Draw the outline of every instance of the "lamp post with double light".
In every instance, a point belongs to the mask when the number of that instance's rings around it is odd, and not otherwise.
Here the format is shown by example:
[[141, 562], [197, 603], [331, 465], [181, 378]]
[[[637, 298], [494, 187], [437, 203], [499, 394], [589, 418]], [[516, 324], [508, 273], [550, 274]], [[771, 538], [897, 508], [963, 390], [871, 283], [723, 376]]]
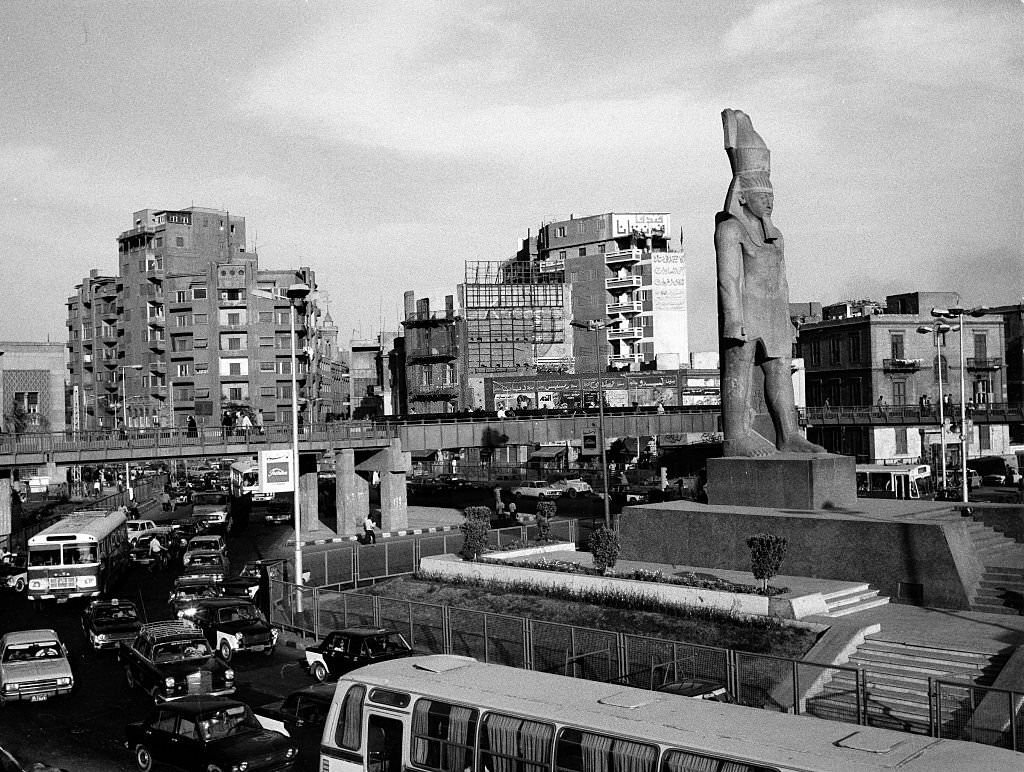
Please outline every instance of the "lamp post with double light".
[[[299, 476], [299, 447], [298, 420], [299, 404], [296, 373], [297, 365], [296, 342], [296, 308], [311, 292], [310, 286], [303, 283], [297, 283], [289, 286], [286, 292], [290, 308], [290, 362], [292, 407], [291, 411], [292, 425], [292, 464], [294, 539], [295, 543], [294, 554], [295, 583], [297, 588], [295, 606], [295, 611], [302, 612], [302, 595], [301, 590], [303, 571], [303, 563], [301, 533]], [[260, 298], [276, 299], [271, 292], [260, 290], [252, 290], [251, 294]]]
[[[605, 527], [611, 528], [611, 522], [607, 464], [603, 404], [604, 400], [603, 379], [603, 370], [598, 366], [598, 378], [599, 436], [598, 440], [599, 444], [602, 469], [603, 503]], [[589, 320], [585, 322], [573, 320], [569, 323], [573, 327], [595, 332], [595, 352], [600, 351], [600, 331], [606, 328], [606, 322], [599, 320]]]
[[959, 354], [960, 376], [960, 427], [961, 485], [961, 496], [963, 504], [968, 502], [967, 458], [968, 441], [967, 443], [966, 403], [965, 362], [964, 339], [965, 316], [980, 317], [988, 314], [988, 309], [982, 305], [969, 309], [961, 307], [939, 308], [932, 308], [930, 313], [933, 317], [945, 319], [959, 319]]
[[[126, 387], [126, 370], [142, 370], [144, 366], [136, 364], [137, 365], [121, 365], [117, 367], [121, 371], [122, 391], [122, 403], [123, 425], [126, 440], [128, 436], [127, 390]], [[129, 500], [134, 500], [130, 474], [130, 462], [125, 461], [125, 484], [128, 497]]]
[[947, 483], [947, 464], [945, 450], [945, 422], [943, 395], [943, 359], [941, 353], [941, 347], [945, 339], [946, 333], [960, 329], [960, 325], [949, 325], [937, 319], [931, 326], [922, 325], [917, 328], [917, 332], [921, 334], [932, 334], [935, 342], [938, 386], [938, 412], [940, 432], [941, 479], [940, 488], [945, 491]]

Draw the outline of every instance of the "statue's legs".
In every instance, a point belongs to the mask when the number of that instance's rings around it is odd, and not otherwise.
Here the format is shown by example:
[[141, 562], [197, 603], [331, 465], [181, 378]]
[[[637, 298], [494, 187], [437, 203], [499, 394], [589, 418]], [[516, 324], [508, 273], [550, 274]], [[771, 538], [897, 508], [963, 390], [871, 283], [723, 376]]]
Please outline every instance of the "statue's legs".
[[724, 440], [724, 455], [728, 457], [742, 456], [749, 457], [772, 455], [776, 449], [766, 440], [753, 430], [753, 409], [751, 403], [752, 379], [756, 346], [755, 342], [729, 342], [723, 347], [722, 376], [721, 390]]
[[765, 400], [776, 430], [776, 446], [780, 451], [793, 452], [821, 453], [828, 452], [822, 447], [810, 442], [803, 437], [799, 430], [792, 383], [791, 362], [789, 356], [765, 360], [761, 365], [765, 375]]

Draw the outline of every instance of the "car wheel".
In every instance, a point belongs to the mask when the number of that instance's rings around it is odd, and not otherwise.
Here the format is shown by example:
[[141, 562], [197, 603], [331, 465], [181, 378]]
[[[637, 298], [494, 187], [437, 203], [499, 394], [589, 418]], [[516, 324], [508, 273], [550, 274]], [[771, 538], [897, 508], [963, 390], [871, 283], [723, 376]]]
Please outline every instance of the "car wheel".
[[142, 772], [149, 772], [153, 769], [154, 761], [149, 749], [144, 744], [138, 744], [135, 748], [134, 753], [136, 768]]
[[232, 650], [230, 644], [224, 639], [220, 644], [218, 651], [219, 655], [225, 662], [229, 662], [231, 658], [232, 654]]
[[311, 670], [311, 674], [318, 682], [322, 682], [326, 681], [328, 674], [326, 667], [320, 661], [313, 664]]
[[15, 591], [19, 593], [24, 592], [26, 587], [26, 583], [23, 578], [19, 578], [15, 583], [14, 587]]

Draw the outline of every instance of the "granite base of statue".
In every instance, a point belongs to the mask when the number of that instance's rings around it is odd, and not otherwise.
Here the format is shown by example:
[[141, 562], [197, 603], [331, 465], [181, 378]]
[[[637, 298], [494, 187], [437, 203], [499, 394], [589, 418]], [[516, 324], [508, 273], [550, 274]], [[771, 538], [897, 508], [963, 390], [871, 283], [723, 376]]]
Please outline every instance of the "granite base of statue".
[[743, 457], [708, 458], [706, 490], [709, 504], [799, 510], [842, 509], [856, 505], [855, 458], [833, 454], [779, 453], [771, 456], [751, 458]]

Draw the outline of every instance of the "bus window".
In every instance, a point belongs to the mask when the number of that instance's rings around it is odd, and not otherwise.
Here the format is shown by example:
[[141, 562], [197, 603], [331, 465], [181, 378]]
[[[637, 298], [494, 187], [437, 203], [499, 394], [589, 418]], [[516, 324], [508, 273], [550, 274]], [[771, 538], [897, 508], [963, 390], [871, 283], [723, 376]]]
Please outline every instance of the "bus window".
[[467, 767], [472, 768], [473, 742], [476, 732], [477, 711], [460, 706], [428, 699], [419, 699], [416, 704], [413, 713], [412, 738], [412, 762], [420, 766], [444, 772], [463, 772]]
[[[403, 725], [400, 720], [371, 714], [368, 720], [367, 759], [366, 772], [402, 772]], [[453, 768], [445, 767], [453, 772], [457, 771]], [[462, 772], [461, 766], [457, 772]]]
[[554, 726], [510, 716], [492, 713], [483, 718], [481, 735], [481, 768], [497, 772], [502, 772], [507, 769], [525, 772], [542, 772], [549, 768], [554, 732]]
[[94, 563], [98, 562], [98, 550], [96, 545], [79, 545], [75, 546], [65, 546], [64, 560], [65, 564], [77, 565]]
[[55, 566], [61, 564], [61, 551], [59, 546], [56, 547], [34, 548], [29, 551], [29, 566]]
[[363, 698], [366, 690], [365, 686], [357, 685], [349, 689], [342, 706], [335, 735], [335, 741], [339, 747], [351, 750], [359, 750], [361, 746], [361, 733]]
[[657, 747], [567, 728], [559, 735], [556, 753], [556, 772], [655, 772], [658, 753]]
[[775, 772], [769, 768], [743, 762], [727, 761], [708, 756], [676, 750], [668, 750], [665, 755], [661, 768], [661, 772]]

